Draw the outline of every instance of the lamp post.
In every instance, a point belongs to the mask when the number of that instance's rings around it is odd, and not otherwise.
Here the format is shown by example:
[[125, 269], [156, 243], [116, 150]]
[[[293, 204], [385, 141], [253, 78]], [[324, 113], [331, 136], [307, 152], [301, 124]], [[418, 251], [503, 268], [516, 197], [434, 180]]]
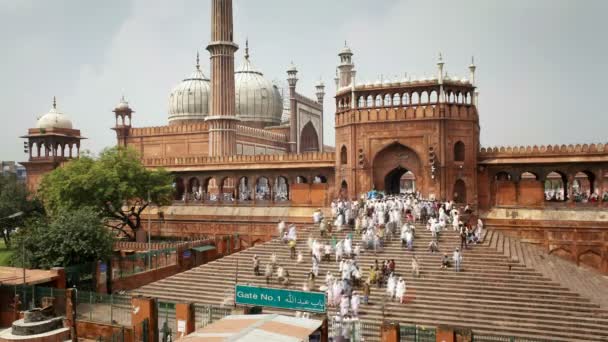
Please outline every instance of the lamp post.
[[148, 191], [148, 267], [152, 268], [150, 267], [152, 266], [151, 262], [151, 217], [150, 213], [151, 197], [149, 189]]

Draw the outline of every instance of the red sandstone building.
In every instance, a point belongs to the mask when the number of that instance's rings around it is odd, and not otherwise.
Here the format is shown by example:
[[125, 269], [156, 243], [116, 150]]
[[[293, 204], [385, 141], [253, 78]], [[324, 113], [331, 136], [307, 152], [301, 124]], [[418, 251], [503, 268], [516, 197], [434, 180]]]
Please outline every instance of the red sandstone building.
[[[506, 229], [527, 240], [545, 244], [548, 249], [578, 262], [608, 271], [607, 220], [596, 208], [604, 207], [608, 166], [608, 148], [605, 144], [482, 148], [479, 143], [480, 130], [474, 62], [468, 67], [469, 79], [447, 75], [444, 62], [439, 55], [436, 76], [419, 79], [382, 80], [369, 84], [357, 83], [352, 51], [346, 46], [340, 51], [336, 81], [335, 148], [323, 144], [323, 102], [325, 91], [322, 82], [316, 86], [314, 100], [297, 92], [297, 69], [292, 65], [287, 71], [288, 91], [282, 92], [280, 86], [267, 80], [261, 71], [254, 67], [247, 42], [244, 59], [235, 71], [234, 54], [240, 47], [234, 42], [231, 1], [213, 1], [211, 40], [207, 48], [210, 54], [210, 77], [202, 73], [198, 57], [193, 73], [172, 89], [169, 95], [168, 124], [155, 127], [133, 127], [131, 119], [136, 115], [124, 98], [115, 109], [117, 143], [138, 150], [146, 167], [164, 167], [175, 174], [175, 204], [158, 212], [150, 212], [156, 220], [152, 230], [159, 235], [197, 236], [229, 231], [239, 234], [246, 246], [269, 239], [277, 219], [284, 218], [297, 222], [309, 222], [311, 208], [325, 207], [337, 196], [353, 199], [372, 189], [393, 193], [414, 189], [426, 197], [472, 204], [492, 227]], [[74, 155], [72, 148], [78, 148], [81, 135], [57, 113], [54, 105], [50, 114], [55, 120], [40, 119], [36, 128], [30, 129], [26, 137], [33, 153], [26, 164], [30, 187], [34, 189], [40, 176]]]

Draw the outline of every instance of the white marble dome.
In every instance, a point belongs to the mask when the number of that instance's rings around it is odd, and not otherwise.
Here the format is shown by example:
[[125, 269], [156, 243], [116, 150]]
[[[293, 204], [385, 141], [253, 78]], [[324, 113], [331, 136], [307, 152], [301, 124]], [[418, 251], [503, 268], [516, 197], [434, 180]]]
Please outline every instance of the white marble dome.
[[244, 61], [235, 73], [236, 116], [243, 122], [256, 123], [261, 123], [264, 125], [276, 125], [280, 124], [283, 111], [283, 102], [281, 94], [278, 87], [270, 81], [263, 77], [263, 73], [255, 68], [250, 61], [248, 51], [246, 51]]
[[210, 91], [210, 80], [201, 72], [197, 55], [197, 63], [195, 71], [187, 78], [173, 88], [169, 96], [169, 123], [185, 120], [203, 120], [207, 116], [209, 111]]
[[71, 129], [73, 128], [71, 120], [64, 114], [57, 110], [56, 106], [56, 102], [54, 98], [53, 105], [50, 111], [38, 118], [37, 122], [36, 127], [42, 129], [51, 129], [55, 128], [64, 129]]

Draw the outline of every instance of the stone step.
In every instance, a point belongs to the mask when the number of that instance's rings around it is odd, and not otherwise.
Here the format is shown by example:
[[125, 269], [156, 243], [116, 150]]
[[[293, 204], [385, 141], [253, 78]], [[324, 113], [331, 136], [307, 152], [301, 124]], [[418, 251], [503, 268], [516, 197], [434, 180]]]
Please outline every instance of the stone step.
[[[522, 262], [538, 258], [515, 239], [506, 237], [491, 230], [484, 231], [484, 242], [464, 251], [463, 273], [439, 269], [441, 254], [431, 254], [425, 250], [432, 237], [423, 226], [417, 225], [414, 252], [405, 250], [397, 238], [387, 241], [384, 250], [375, 255], [370, 251], [365, 251], [357, 260], [365, 278], [370, 265], [376, 260], [396, 259], [396, 272], [404, 276], [408, 285], [408, 300], [407, 304], [387, 303], [385, 313], [390, 313], [390, 319], [408, 323], [434, 326], [442, 324], [471, 328], [478, 332], [534, 338], [549, 338], [556, 341], [597, 340], [608, 337], [608, 313], [586, 298], [545, 276], [546, 270], [534, 270]], [[252, 255], [257, 254], [260, 259], [262, 272], [272, 253], [276, 253], [278, 262], [290, 271], [291, 288], [300, 289], [311, 268], [307, 242], [308, 235], [319, 239], [317, 228], [300, 229], [297, 250], [306, 251], [303, 262], [299, 264], [289, 258], [289, 248], [277, 239], [143, 287], [134, 292], [167, 299], [192, 301], [197, 303], [220, 304], [226, 295], [231, 302], [237, 263], [239, 268], [238, 282], [265, 286], [265, 277], [252, 275]], [[369, 306], [362, 306], [360, 317], [367, 324], [377, 325], [382, 319], [382, 299], [386, 290], [373, 287], [371, 293]], [[459, 236], [449, 229], [440, 234], [439, 248], [450, 253], [460, 245]], [[327, 270], [338, 276], [338, 263], [332, 262], [320, 263], [320, 278], [316, 282], [317, 286], [321, 284]], [[414, 253], [419, 259], [422, 274], [420, 278], [412, 278], [410, 264]], [[367, 332], [368, 341], [379, 341], [378, 330]], [[337, 239], [344, 238], [351, 231], [333, 232]], [[360, 242], [360, 238], [354, 237], [354, 245]]]

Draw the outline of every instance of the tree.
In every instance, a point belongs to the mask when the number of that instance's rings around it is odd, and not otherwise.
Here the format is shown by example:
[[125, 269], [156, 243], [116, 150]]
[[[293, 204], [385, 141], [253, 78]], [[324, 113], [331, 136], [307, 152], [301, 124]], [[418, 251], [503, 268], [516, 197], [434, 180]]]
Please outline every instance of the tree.
[[97, 160], [88, 155], [72, 160], [43, 177], [39, 191], [41, 197], [48, 212], [53, 215], [66, 210], [72, 210], [82, 207], [93, 207], [98, 209], [107, 226], [119, 232], [133, 241], [137, 232], [141, 227], [141, 213], [152, 203], [160, 206], [170, 204], [173, 191], [171, 175], [163, 169], [149, 170], [142, 165], [138, 153], [132, 149], [120, 147], [113, 147], [103, 151]]
[[113, 237], [110, 231], [103, 224], [96, 209], [83, 207], [72, 211], [62, 211], [51, 219], [44, 217], [38, 217], [29, 220], [24, 227], [14, 234], [14, 240], [18, 247], [13, 255], [13, 263], [21, 265], [21, 250], [27, 251], [26, 266], [34, 268], [40, 268], [63, 267], [101, 260], [105, 260], [111, 256], [112, 252]]
[[[0, 235], [4, 240], [6, 246], [10, 247], [11, 241], [10, 236], [15, 227], [22, 226], [26, 219], [32, 215], [41, 214], [43, 210], [41, 203], [36, 199], [29, 199], [25, 184], [17, 179], [16, 175], [12, 174], [0, 175]], [[14, 215], [20, 213], [20, 215]]]

